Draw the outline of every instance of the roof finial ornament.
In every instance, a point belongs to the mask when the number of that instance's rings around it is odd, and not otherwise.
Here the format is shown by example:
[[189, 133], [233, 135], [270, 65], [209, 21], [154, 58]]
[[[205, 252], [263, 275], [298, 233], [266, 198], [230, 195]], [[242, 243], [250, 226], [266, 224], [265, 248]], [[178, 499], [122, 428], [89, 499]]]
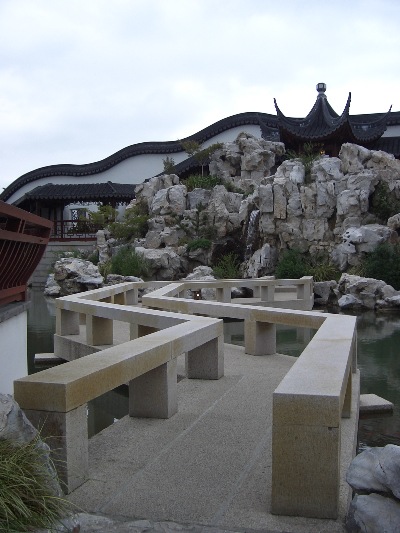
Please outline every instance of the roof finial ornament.
[[319, 96], [325, 96], [325, 94], [324, 94], [326, 90], [326, 84], [324, 83], [317, 83], [316, 88], [319, 94]]

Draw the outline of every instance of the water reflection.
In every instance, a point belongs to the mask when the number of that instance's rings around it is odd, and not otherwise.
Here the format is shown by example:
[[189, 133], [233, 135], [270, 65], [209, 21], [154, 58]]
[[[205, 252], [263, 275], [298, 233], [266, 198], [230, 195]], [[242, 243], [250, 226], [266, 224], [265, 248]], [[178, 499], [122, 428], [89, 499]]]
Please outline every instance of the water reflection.
[[[400, 359], [399, 355], [400, 337], [400, 313], [390, 313], [378, 315], [373, 312], [367, 312], [357, 317], [358, 353], [358, 365], [361, 371], [361, 393], [374, 393], [394, 403], [395, 407], [393, 416], [382, 416], [360, 420], [359, 435], [361, 445], [382, 446], [389, 443], [400, 444]], [[54, 300], [45, 298], [41, 290], [34, 289], [30, 291], [31, 306], [28, 312], [28, 367], [30, 373], [34, 372], [34, 353], [53, 352], [53, 336], [55, 329]], [[90, 403], [88, 427], [92, 436], [128, 413], [127, 387], [121, 387]], [[277, 352], [293, 356], [299, 356], [316, 331], [306, 328], [298, 328], [277, 325]], [[231, 320], [224, 323], [225, 341], [233, 344], [244, 345], [244, 322]]]

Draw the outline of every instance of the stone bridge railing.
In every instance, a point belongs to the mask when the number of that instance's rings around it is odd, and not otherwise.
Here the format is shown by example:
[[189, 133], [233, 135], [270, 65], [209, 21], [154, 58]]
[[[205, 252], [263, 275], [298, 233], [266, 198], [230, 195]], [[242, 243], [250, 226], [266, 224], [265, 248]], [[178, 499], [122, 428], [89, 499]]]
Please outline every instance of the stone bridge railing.
[[[73, 361], [15, 381], [15, 397], [33, 423], [54, 439], [51, 447], [61, 450], [61, 474], [69, 492], [84, 482], [88, 474], [87, 402], [124, 383], [129, 383], [129, 415], [168, 418], [177, 411], [176, 358], [185, 352], [188, 378], [217, 379], [223, 376], [223, 326], [221, 316], [245, 320], [245, 352], [256, 355], [267, 355], [276, 353], [276, 323], [317, 329], [316, 334], [276, 390], [273, 399], [272, 513], [335, 518], [338, 512], [341, 428], [341, 417], [350, 417], [352, 376], [356, 371], [355, 317], [231, 303], [223, 301], [204, 301], [184, 298], [186, 291], [213, 286], [221, 300], [228, 299], [225, 287], [254, 281], [260, 288], [260, 296], [266, 293], [274, 280], [231, 280], [227, 282], [195, 282], [159, 283], [160, 287], [141, 298], [144, 307], [136, 307], [138, 292], [144, 284], [126, 283], [57, 299], [55, 347]], [[115, 345], [114, 323], [129, 322], [130, 340]], [[290, 280], [291, 288], [297, 284]]]

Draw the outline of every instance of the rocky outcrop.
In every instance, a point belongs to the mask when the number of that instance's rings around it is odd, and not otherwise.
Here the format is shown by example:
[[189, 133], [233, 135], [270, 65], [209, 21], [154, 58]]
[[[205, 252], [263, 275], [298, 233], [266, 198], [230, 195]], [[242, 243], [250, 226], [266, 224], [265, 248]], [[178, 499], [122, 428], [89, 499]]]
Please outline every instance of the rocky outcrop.
[[338, 266], [341, 271], [345, 271], [349, 266], [355, 266], [360, 264], [362, 257], [367, 253], [371, 252], [380, 244], [386, 242], [396, 242], [398, 238], [396, 231], [386, 226], [375, 224], [370, 224], [358, 227], [350, 227], [342, 234], [342, 243], [335, 247], [332, 252], [332, 260]]
[[338, 304], [341, 309], [351, 308], [378, 309], [393, 308], [397, 307], [400, 300], [400, 291], [396, 291], [393, 287], [380, 280], [351, 275], [347, 274], [343, 274], [339, 281], [337, 289]]
[[47, 296], [64, 296], [84, 291], [96, 289], [102, 286], [104, 280], [99, 272], [98, 267], [89, 261], [71, 257], [64, 257], [55, 262], [54, 269], [54, 274], [49, 275], [44, 292]]
[[[184, 250], [176, 250], [171, 247], [167, 247], [158, 249], [149, 249], [141, 247], [135, 247], [136, 252], [144, 257], [148, 264], [148, 275], [150, 279], [163, 281], [180, 279], [185, 272], [186, 268], [186, 260], [183, 254]], [[176, 252], [181, 252], [181, 255]]]
[[357, 494], [351, 503], [346, 521], [346, 528], [349, 533], [379, 533], [383, 532], [394, 533], [399, 531], [400, 519], [400, 447], [390, 444], [382, 448], [378, 447], [365, 450], [353, 459], [346, 476], [346, 480]]

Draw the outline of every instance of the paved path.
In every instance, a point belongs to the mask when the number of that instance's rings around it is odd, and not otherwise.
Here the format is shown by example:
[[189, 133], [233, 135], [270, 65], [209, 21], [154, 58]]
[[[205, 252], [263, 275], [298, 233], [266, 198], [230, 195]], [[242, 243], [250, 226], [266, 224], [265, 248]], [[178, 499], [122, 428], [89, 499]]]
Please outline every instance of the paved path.
[[[69, 498], [85, 512], [103, 516], [100, 521], [112, 516], [131, 522], [132, 529], [123, 529], [121, 525], [105, 524], [104, 530], [89, 521], [82, 525], [82, 533], [96, 531], [142, 531], [143, 521], [138, 526], [137, 520], [147, 520], [146, 531], [169, 531], [164, 522], [172, 522], [172, 530], [189, 531], [262, 531], [308, 533], [344, 532], [342, 522], [345, 511], [345, 498], [342, 496], [341, 517], [338, 521], [276, 516], [269, 514], [271, 462], [272, 393], [296, 359], [282, 355], [256, 357], [245, 354], [242, 346], [225, 345], [225, 377], [216, 381], [206, 381], [182, 379], [178, 384], [178, 413], [168, 420], [124, 418], [91, 439], [89, 444], [90, 480], [71, 494]], [[350, 431], [350, 421], [344, 420], [344, 435]], [[184, 372], [184, 361], [179, 357], [179, 374]]]

